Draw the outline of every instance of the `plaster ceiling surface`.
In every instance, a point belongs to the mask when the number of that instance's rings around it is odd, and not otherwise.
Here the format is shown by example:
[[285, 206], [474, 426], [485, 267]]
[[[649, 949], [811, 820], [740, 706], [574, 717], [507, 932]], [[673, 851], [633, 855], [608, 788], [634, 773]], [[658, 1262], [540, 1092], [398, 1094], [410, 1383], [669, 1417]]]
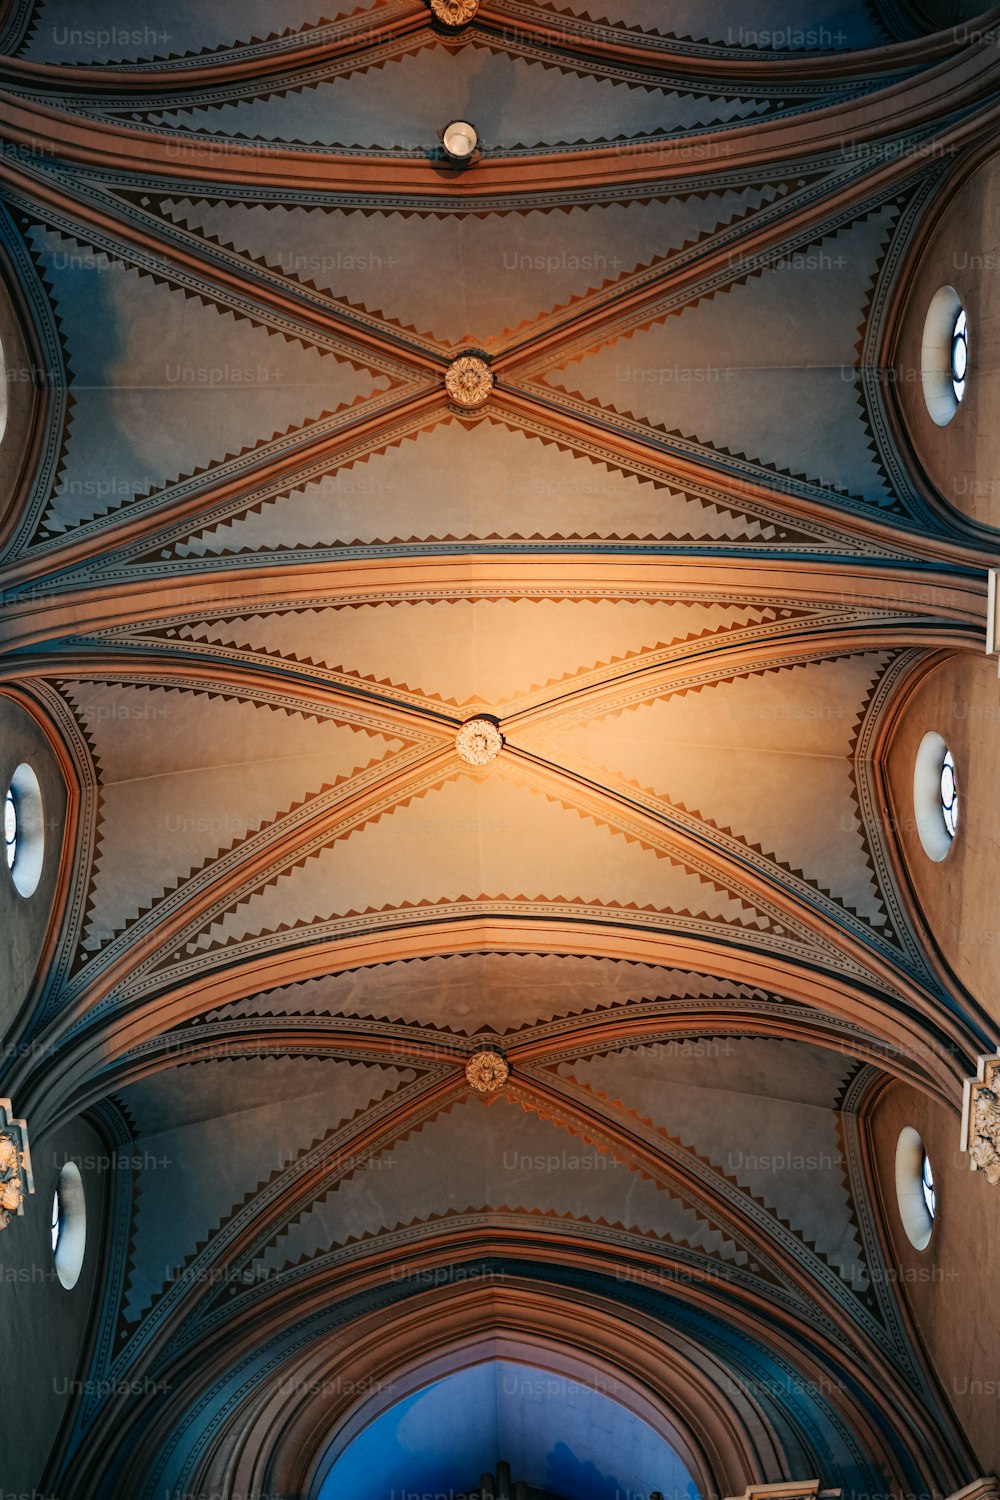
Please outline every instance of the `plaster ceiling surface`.
[[[896, 1077], [949, 1102], [990, 1035], [984, 1014], [930, 950], [885, 818], [884, 737], [911, 684], [936, 653], [983, 648], [988, 538], [923, 484], [892, 400], [889, 354], [910, 260], [949, 174], [995, 132], [997, 63], [968, 27], [933, 32], [901, 3], [616, 4], [582, 7], [486, 0], [466, 29], [441, 27], [421, 0], [318, 10], [302, 3], [133, 6], [20, 0], [2, 12], [0, 230], [6, 277], [29, 350], [36, 439], [4, 517], [0, 695], [43, 725], [71, 794], [65, 829], [46, 834], [60, 873], [39, 976], [18, 1017], [4, 1087], [39, 1138], [81, 1114], [136, 1158], [109, 1191], [98, 1235], [104, 1272], [86, 1364], [93, 1390], [70, 1409], [45, 1471], [67, 1500], [264, 1487], [316, 1500], [335, 1433], [366, 1429], [378, 1383], [482, 1344], [481, 1381], [506, 1337], [605, 1368], [615, 1347], [634, 1389], [650, 1389], [704, 1500], [755, 1480], [818, 1477], [848, 1493], [957, 1488], [977, 1470], [887, 1276], [865, 1155], [865, 1102]], [[443, 385], [449, 361], [469, 349], [489, 361], [496, 385], [482, 408], [462, 409]], [[443, 160], [436, 132], [456, 114], [477, 123], [483, 157], [462, 173]], [[504, 745], [483, 768], [457, 754], [457, 729], [477, 713], [496, 720]], [[577, 1474], [582, 1500], [649, 1477], [542, 1465], [531, 1483]], [[502, 1051], [511, 1075], [496, 1095], [470, 1089], [464, 1064], [479, 1049]], [[364, 1356], [364, 1385], [312, 1378]]]

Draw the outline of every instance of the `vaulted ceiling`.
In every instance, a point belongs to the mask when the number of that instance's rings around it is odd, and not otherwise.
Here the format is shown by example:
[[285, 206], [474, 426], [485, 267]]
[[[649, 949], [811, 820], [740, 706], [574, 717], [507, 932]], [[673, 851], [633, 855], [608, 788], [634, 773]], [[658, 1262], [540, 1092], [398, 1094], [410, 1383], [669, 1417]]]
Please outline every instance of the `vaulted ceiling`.
[[[897, 1078], [952, 1109], [997, 1027], [927, 937], [890, 817], [885, 750], [915, 682], [947, 653], [982, 651], [993, 534], [927, 482], [897, 401], [895, 354], [915, 258], [949, 182], [985, 156], [999, 114], [992, 33], [898, 4], [608, 0], [593, 14], [525, 0], [485, 0], [468, 27], [442, 27], [421, 0], [388, 0], [330, 16], [302, 3], [166, 4], [139, 16], [121, 0], [8, 3], [0, 64], [0, 236], [10, 304], [0, 679], [10, 746], [29, 746], [47, 787], [46, 878], [32, 899], [12, 898], [4, 1086], [38, 1144], [80, 1122], [129, 1160], [89, 1201], [94, 1284], [78, 1392], [50, 1415], [47, 1481], [69, 1500], [111, 1493], [319, 1494], [329, 1442], [350, 1421], [465, 1363], [501, 1356], [568, 1372], [615, 1366], [638, 1416], [659, 1415], [704, 1494], [808, 1476], [858, 1491], [956, 1489], [978, 1470], [890, 1277], [866, 1144], [865, 1110]], [[471, 349], [489, 362], [496, 385], [475, 411], [454, 404], [443, 383], [450, 361]], [[458, 756], [456, 730], [477, 713], [497, 720], [504, 748], [484, 767]], [[2, 1241], [46, 1233], [55, 1159], [35, 1150], [39, 1192]], [[475, 122], [484, 152], [465, 172], [443, 159], [437, 130], [455, 116]], [[469, 1089], [464, 1064], [482, 1047], [504, 1053], [511, 1076], [489, 1099]], [[584, 1475], [579, 1500], [606, 1494]]]

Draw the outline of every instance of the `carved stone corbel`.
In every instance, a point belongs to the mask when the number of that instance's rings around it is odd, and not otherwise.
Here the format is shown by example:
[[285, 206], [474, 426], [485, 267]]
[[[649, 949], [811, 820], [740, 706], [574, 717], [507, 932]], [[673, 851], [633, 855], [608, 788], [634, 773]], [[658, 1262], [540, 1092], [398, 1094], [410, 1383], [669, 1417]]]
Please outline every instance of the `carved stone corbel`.
[[823, 1489], [818, 1479], [798, 1481], [788, 1481], [748, 1486], [743, 1495], [739, 1497], [729, 1497], [729, 1500], [838, 1500], [842, 1493], [840, 1489]]
[[996, 1476], [984, 1476], [976, 1479], [949, 1497], [948, 1500], [996, 1500], [1000, 1490]]
[[970, 1156], [970, 1170], [983, 1172], [988, 1182], [994, 1186], [1000, 1185], [1000, 1050], [995, 1055], [979, 1057], [976, 1079], [964, 1082], [961, 1149]]
[[13, 1118], [11, 1100], [0, 1098], [0, 1230], [5, 1229], [16, 1215], [23, 1215], [23, 1199], [34, 1191], [26, 1124], [25, 1120]]

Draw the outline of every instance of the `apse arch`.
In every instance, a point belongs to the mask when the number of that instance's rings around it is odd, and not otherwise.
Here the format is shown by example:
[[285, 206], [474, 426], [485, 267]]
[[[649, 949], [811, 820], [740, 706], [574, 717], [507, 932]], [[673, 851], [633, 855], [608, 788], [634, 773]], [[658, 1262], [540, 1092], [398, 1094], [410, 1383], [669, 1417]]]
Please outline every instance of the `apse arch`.
[[[218, 1490], [220, 1494], [291, 1493], [318, 1500], [337, 1459], [375, 1417], [434, 1378], [497, 1356], [593, 1385], [601, 1382], [634, 1414], [648, 1422], [681, 1457], [701, 1495], [740, 1494], [748, 1485], [774, 1482], [790, 1472], [814, 1472], [818, 1463], [831, 1472], [852, 1453], [861, 1463], [870, 1488], [880, 1465], [899, 1473], [893, 1438], [874, 1429], [852, 1392], [853, 1380], [829, 1381], [821, 1365], [779, 1336], [766, 1356], [746, 1322], [734, 1338], [716, 1342], [695, 1312], [666, 1323], [652, 1309], [584, 1293], [568, 1302], [529, 1290], [509, 1273], [503, 1282], [472, 1281], [419, 1293], [392, 1307], [370, 1312], [303, 1350], [301, 1316], [292, 1338], [298, 1349], [279, 1369], [270, 1361], [271, 1380], [227, 1419], [223, 1442], [217, 1428], [206, 1463], [190, 1457], [157, 1480]], [[229, 1353], [226, 1363], [233, 1393], [248, 1390], [246, 1371]], [[780, 1405], [791, 1393], [797, 1412], [784, 1420]], [[228, 1398], [216, 1387], [209, 1402], [216, 1413]], [[137, 1478], [144, 1473], [141, 1452], [132, 1456]], [[222, 1353], [216, 1350], [215, 1367], [222, 1370]], [[383, 1500], [373, 1488], [365, 1500]], [[200, 1384], [205, 1410], [210, 1393]]]
[[[167, 1396], [136, 1413], [127, 1440], [107, 1413], [106, 1440], [95, 1451], [87, 1482], [150, 1499], [168, 1490], [207, 1490], [235, 1500], [246, 1494], [291, 1494], [317, 1500], [335, 1458], [372, 1418], [433, 1377], [490, 1357], [505, 1357], [592, 1384], [604, 1380], [623, 1405], [654, 1427], [681, 1456], [701, 1495], [740, 1494], [750, 1485], [776, 1482], [788, 1473], [852, 1473], [870, 1494], [888, 1472], [902, 1488], [906, 1473], [900, 1434], [919, 1399], [900, 1381], [889, 1389], [850, 1363], [839, 1362], [837, 1379], [812, 1335], [789, 1337], [789, 1328], [759, 1328], [757, 1318], [741, 1316], [727, 1332], [703, 1306], [654, 1303], [635, 1283], [623, 1301], [610, 1276], [569, 1296], [565, 1286], [540, 1291], [524, 1279], [525, 1245], [517, 1264], [486, 1278], [484, 1262], [465, 1263], [463, 1280], [440, 1284], [433, 1273], [408, 1295], [385, 1262], [352, 1280], [347, 1302], [359, 1312], [353, 1319], [331, 1305], [329, 1275], [298, 1279], [292, 1308], [268, 1282], [262, 1304], [229, 1303], [206, 1337], [191, 1342]], [[941, 1487], [954, 1490], [949, 1456], [941, 1450]], [[886, 1425], [872, 1424], [873, 1401]]]
[[[478, 1316], [469, 1332], [413, 1351], [387, 1382], [379, 1381], [345, 1415], [345, 1419], [316, 1444], [308, 1472], [297, 1476], [310, 1500], [328, 1500], [342, 1494], [334, 1485], [341, 1459], [369, 1432], [405, 1405], [411, 1408], [428, 1390], [457, 1389], [451, 1382], [467, 1380], [471, 1372], [494, 1366], [530, 1381], [551, 1382], [579, 1392], [590, 1390], [618, 1409], [632, 1430], [644, 1429], [663, 1452], [672, 1454], [675, 1475], [684, 1474], [683, 1487], [671, 1493], [661, 1484], [666, 1500], [693, 1500], [727, 1488], [729, 1475], [717, 1471], [729, 1468], [736, 1454], [726, 1451], [724, 1458], [718, 1444], [721, 1433], [710, 1430], [719, 1418], [715, 1394], [710, 1395], [711, 1417], [698, 1399], [708, 1393], [705, 1372], [687, 1355], [659, 1343], [654, 1353], [660, 1376], [659, 1388], [645, 1382], [647, 1360], [640, 1358], [641, 1372], [623, 1359], [615, 1359], [614, 1341], [622, 1334], [602, 1327], [591, 1310], [582, 1318], [592, 1336], [570, 1342], [557, 1317], [538, 1316], [537, 1331], [528, 1332], [525, 1320], [500, 1319], [492, 1328], [482, 1326]], [[691, 1409], [668, 1404], [672, 1393], [683, 1388]], [[613, 1500], [615, 1485], [609, 1495], [581, 1493], [579, 1500]], [[501, 1453], [494, 1457], [513, 1459], [514, 1478], [532, 1479], [516, 1470], [518, 1455]], [[735, 1463], [743, 1471], [749, 1456], [743, 1443], [744, 1451]], [[471, 1301], [482, 1304], [481, 1291], [473, 1291]], [[445, 1320], [454, 1336], [458, 1327], [449, 1317]], [[471, 1476], [475, 1483], [489, 1462]], [[458, 1306], [470, 1300], [460, 1294], [455, 1300]], [[619, 1500], [628, 1490], [619, 1488]]]
[[607, 1391], [607, 1381], [598, 1371], [582, 1368], [572, 1374], [508, 1357], [477, 1358], [403, 1395], [343, 1444], [313, 1494], [316, 1500], [364, 1500], [405, 1487], [426, 1492], [461, 1493], [475, 1488], [482, 1473], [493, 1470], [499, 1458], [509, 1461], [513, 1476], [535, 1489], [585, 1500], [614, 1500], [626, 1492], [644, 1496], [657, 1490], [672, 1500], [698, 1500], [699, 1492], [688, 1467], [662, 1434]]
[[672, 1449], [693, 1480], [693, 1495], [740, 1493], [748, 1483], [780, 1475], [784, 1457], [778, 1436], [742, 1389], [719, 1393], [723, 1372], [679, 1331], [665, 1340], [655, 1319], [632, 1317], [625, 1338], [620, 1315], [588, 1298], [576, 1304], [573, 1317], [546, 1297], [508, 1280], [492, 1284], [474, 1280], [423, 1293], [388, 1312], [370, 1312], [301, 1356], [244, 1412], [239, 1427], [253, 1435], [251, 1443], [239, 1438], [235, 1422], [225, 1443], [215, 1446], [210, 1462], [183, 1475], [228, 1495], [264, 1490], [294, 1493], [317, 1500], [338, 1458], [367, 1426], [401, 1399], [446, 1376], [491, 1360], [520, 1362], [547, 1375], [603, 1390]]

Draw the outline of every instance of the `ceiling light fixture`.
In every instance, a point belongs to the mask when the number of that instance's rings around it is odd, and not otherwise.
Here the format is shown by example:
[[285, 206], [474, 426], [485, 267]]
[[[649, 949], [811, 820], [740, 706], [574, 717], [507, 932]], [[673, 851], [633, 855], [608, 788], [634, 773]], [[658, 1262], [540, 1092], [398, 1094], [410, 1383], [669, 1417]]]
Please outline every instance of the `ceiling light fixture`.
[[445, 153], [451, 161], [457, 165], [467, 166], [478, 158], [478, 131], [469, 121], [456, 120], [448, 123], [439, 133]]

